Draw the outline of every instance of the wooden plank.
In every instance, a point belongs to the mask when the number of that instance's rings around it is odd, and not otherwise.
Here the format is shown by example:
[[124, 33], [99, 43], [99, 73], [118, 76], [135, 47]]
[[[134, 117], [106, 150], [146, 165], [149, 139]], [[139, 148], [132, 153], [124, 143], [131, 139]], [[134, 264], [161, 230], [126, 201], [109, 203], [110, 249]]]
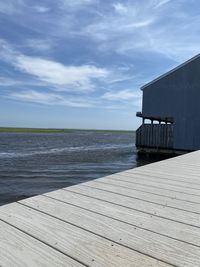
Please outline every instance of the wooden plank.
[[174, 174], [168, 174], [164, 172], [162, 172], [158, 173], [150, 170], [149, 171], [145, 170], [144, 172], [135, 170], [137, 171], [133, 172], [130, 172], [118, 173], [118, 175], [133, 177], [131, 176], [137, 176], [138, 178], [143, 177], [148, 180], [154, 180], [155, 182], [162, 179], [162, 184], [176, 185], [174, 184], [175, 182], [177, 186], [186, 187], [192, 187], [199, 190], [199, 185], [200, 179], [196, 177], [196, 180], [195, 178], [191, 178], [189, 175], [185, 176], [180, 174], [180, 176], [178, 173], [173, 175]]
[[[181, 168], [178, 166], [172, 166], [171, 164], [167, 166], [154, 166], [154, 168], [150, 167], [143, 170], [139, 170], [137, 171], [153, 173], [156, 175], [161, 174], [165, 174], [173, 176], [181, 176], [185, 178], [188, 178], [188, 175], [193, 179], [200, 181], [199, 169], [198, 168], [195, 172], [193, 171], [188, 169], [188, 167], [184, 168], [186, 169]], [[136, 168], [135, 172], [137, 170]], [[180, 163], [179, 164], [180, 166]]]
[[131, 188], [131, 185], [126, 183], [122, 181], [117, 181], [110, 179], [109, 180], [105, 178], [100, 179], [85, 183], [85, 185], [92, 186], [111, 191], [117, 193], [121, 194], [134, 198], [147, 202], [150, 202], [156, 204], [181, 210], [195, 213], [200, 214], [200, 204], [185, 202], [181, 200], [169, 198], [164, 196], [159, 196], [151, 193], [134, 190], [134, 184]]
[[[199, 168], [200, 167], [199, 160], [200, 154], [198, 150], [198, 154], [195, 155], [195, 157], [192, 157], [192, 153], [189, 153], [185, 155], [179, 156], [171, 159], [175, 159], [175, 160], [167, 162], [165, 162], [165, 160], [158, 162], [156, 162], [160, 164], [160, 166], [165, 166], [169, 165], [174, 166], [179, 166], [180, 168], [189, 167], [191, 166]], [[195, 153], [197, 152], [192, 152]], [[153, 167], [152, 165], [151, 167]]]
[[[159, 172], [166, 171], [166, 173], [171, 173], [172, 175], [178, 173], [183, 175], [188, 174], [192, 176], [192, 177], [195, 176], [200, 177], [199, 172], [200, 166], [198, 161], [195, 162], [195, 165], [194, 163], [194, 159], [192, 156], [193, 153], [189, 153], [187, 156], [187, 158], [185, 160], [186, 155], [170, 159], [154, 163], [144, 166], [140, 167], [136, 169], [137, 171], [142, 170], [146, 171], [144, 170]], [[195, 151], [194, 153], [196, 158], [198, 159], [200, 155], [199, 154], [199, 150], [197, 155]], [[188, 156], [189, 154], [189, 158]], [[192, 167], [191, 165], [192, 163]]]
[[[177, 158], [172, 158], [175, 160], [167, 162], [165, 160], [157, 162], [156, 162], [158, 167], [159, 164], [160, 168], [162, 165], [162, 167], [166, 167], [170, 165], [170, 166], [174, 167], [178, 166], [177, 167], [181, 169], [179, 170], [186, 169], [193, 171], [194, 170], [195, 172], [194, 165], [196, 168], [196, 165], [198, 170], [200, 167], [200, 165], [198, 161], [197, 160], [194, 164], [194, 160], [190, 155], [190, 157], [186, 159], [182, 158], [178, 160], [175, 159]], [[151, 166], [151, 168], [155, 168], [156, 164], [155, 164]], [[200, 155], [195, 156], [198, 158], [199, 156]]]
[[[12, 203], [14, 204], [6, 205], [0, 208], [0, 218], [29, 234], [51, 246], [53, 246], [61, 251], [82, 262], [88, 266], [131, 266], [137, 267], [146, 266], [160, 266], [165, 267], [170, 265], [157, 260], [120, 245], [103, 237], [96, 235], [90, 231], [87, 231], [74, 225], [57, 219], [17, 203]], [[96, 221], [97, 226], [100, 223]]]
[[189, 175], [191, 175], [191, 179], [196, 179], [199, 181], [200, 181], [200, 177], [199, 172], [200, 169], [197, 165], [197, 168], [195, 163], [195, 165], [190, 167], [187, 163], [180, 162], [174, 163], [175, 162], [163, 163], [162, 161], [160, 162], [150, 164], [140, 167], [134, 169], [130, 169], [125, 172], [140, 172], [144, 171], [147, 172], [147, 171], [160, 174], [165, 173], [168, 175], [177, 176], [181, 176], [186, 178]]
[[[123, 175], [119, 174], [121, 176], [132, 177], [138, 179], [143, 179], [146, 181], [152, 182], [163, 185], [164, 186], [171, 186], [178, 187], [182, 190], [189, 189], [191, 189], [190, 191], [188, 190], [188, 193], [198, 194], [200, 193], [200, 185], [194, 181], [193, 181], [188, 178], [184, 181], [180, 180], [179, 181], [174, 179], [172, 180], [168, 175], [168, 177], [164, 174], [165, 173], [157, 175], [159, 174], [148, 172], [141, 173], [143, 172], [139, 173], [124, 173]], [[173, 177], [175, 177], [174, 175]], [[169, 177], [169, 180], [168, 178]]]
[[67, 204], [57, 202], [57, 201], [39, 196], [39, 197], [32, 198], [21, 202], [35, 209], [49, 214], [70, 223], [78, 226], [101, 236], [105, 236], [111, 240], [138, 251], [142, 253], [156, 258], [160, 260], [176, 266], [189, 266], [200, 265], [200, 248], [177, 240], [176, 240], [139, 228], [137, 228], [119, 221], [117, 221], [99, 214], [84, 210], [78, 207], [71, 206]]
[[[172, 167], [169, 169], [172, 170], [177, 170], [184, 173], [184, 171], [189, 172], [187, 173], [191, 172], [191, 174], [196, 174], [194, 175], [198, 174], [197, 175], [199, 174], [198, 171], [200, 168], [200, 166], [196, 165], [196, 164], [191, 166], [191, 165], [187, 163], [189, 162], [170, 162], [170, 164], [167, 164], [163, 162], [163, 163], [158, 166], [164, 168], [162, 169], [167, 169], [168, 166]], [[154, 166], [150, 167], [153, 169], [156, 167]]]
[[[197, 204], [192, 207], [196, 207], [197, 211], [199, 208], [200, 201], [200, 197], [199, 195], [195, 195], [191, 193], [186, 193], [177, 188], [177, 190], [173, 187], [166, 185], [161, 185], [161, 183], [152, 182], [147, 180], [146, 184], [144, 178], [141, 179], [136, 176], [137, 177], [131, 176], [126, 176], [116, 175], [118, 174], [110, 176], [101, 178], [100, 178], [94, 181], [95, 182], [102, 182], [112, 184], [116, 186], [128, 187], [129, 189], [137, 191], [144, 191], [144, 193], [147, 193], [147, 196], [154, 195], [160, 196], [164, 199], [167, 199], [174, 200], [174, 203], [180, 203], [180, 205], [184, 202], [195, 203]], [[180, 200], [177, 196], [181, 196]], [[194, 200], [196, 201], [193, 201], [193, 195], [194, 196]]]
[[[165, 179], [156, 179], [153, 180], [152, 178], [147, 176], [145, 178], [145, 174], [137, 177], [138, 176], [133, 175], [129, 174], [131, 175], [122, 175], [124, 176], [132, 178], [132, 180], [137, 182], [152, 186], [159, 186], [159, 187], [164, 189], [168, 189], [172, 191], [188, 194], [189, 195], [200, 196], [200, 191], [199, 189], [191, 188], [193, 186], [184, 187], [178, 184], [174, 185], [172, 183], [168, 183], [163, 180]], [[158, 180], [159, 180], [161, 181], [159, 182]]]
[[[199, 171], [199, 167], [200, 167], [198, 163], [192, 164], [191, 168], [187, 167], [190, 166], [194, 161], [192, 154], [196, 154], [195, 158], [199, 159], [199, 150], [197, 155], [197, 152], [196, 152], [170, 159], [154, 163], [134, 169], [127, 170], [126, 172], [131, 173], [143, 173], [152, 174], [159, 177], [161, 175], [170, 176], [176, 180], [181, 177], [182, 181], [184, 177], [186, 182], [188, 182], [188, 180], [192, 182], [193, 181], [199, 183], [200, 179]], [[188, 177], [189, 174], [189, 179]]]
[[133, 188], [136, 190], [150, 193], [168, 197], [172, 199], [178, 199], [183, 201], [187, 201], [191, 203], [195, 203], [200, 204], [200, 196], [196, 196], [187, 194], [179, 191], [173, 190], [173, 191], [167, 188], [163, 187], [162, 188], [159, 182], [157, 185], [153, 185], [147, 181], [146, 183], [142, 180], [140, 181], [136, 180], [134, 176], [133, 177], [115, 174], [116, 175], [111, 175], [106, 177], [107, 182], [109, 182], [111, 180], [116, 181], [116, 184], [118, 184], [118, 181], [125, 182], [127, 187]]
[[165, 181], [169, 181], [183, 182], [188, 185], [192, 185], [191, 184], [200, 186], [200, 178], [196, 177], [191, 178], [190, 176], [188, 179], [188, 175], [174, 174], [168, 174], [165, 172], [160, 172], [159, 174], [156, 172], [149, 170], [150, 171], [144, 170], [145, 171], [139, 170], [137, 170], [137, 167], [134, 171], [132, 170], [131, 169], [117, 174], [123, 176], [136, 176], [140, 177], [142, 176], [147, 178], [161, 178]]
[[199, 218], [200, 208], [200, 160], [200, 151], [124, 172], [60, 190], [0, 207], [0, 266], [18, 267], [25, 266], [90, 266], [105, 267], [124, 266], [145, 267], [150, 266], [167, 267], [171, 266], [178, 267], [188, 267], [200, 266], [200, 222]]
[[79, 193], [96, 198], [100, 199], [130, 208], [135, 210], [144, 212], [153, 215], [172, 220], [178, 222], [184, 223], [184, 224], [193, 226], [200, 227], [200, 223], [199, 216], [198, 214], [191, 213], [184, 211], [172, 208], [167, 207], [164, 205], [159, 205], [142, 201], [142, 200], [130, 198], [129, 196], [121, 195], [119, 193], [113, 192], [106, 190], [103, 189], [102, 186], [98, 186], [94, 185], [89, 187], [82, 184], [82, 186], [80, 183], [80, 185], [67, 188], [65, 189], [72, 192], [76, 192]]
[[[161, 218], [139, 211], [134, 210], [104, 201], [79, 194], [68, 191], [62, 190], [58, 190], [53, 192], [43, 195], [43, 197], [50, 197], [71, 205], [79, 207], [117, 220], [130, 224], [134, 226], [148, 230], [173, 238], [177, 239], [184, 242], [190, 243], [197, 246], [200, 246], [200, 233], [199, 228], [175, 222], [167, 219]], [[30, 200], [23, 200], [22, 202], [28, 204]]]
[[7, 224], [0, 220], [0, 266], [4, 267], [20, 267], [24, 266], [33, 267], [42, 267], [46, 266], [51, 267], [69, 266], [74, 267], [79, 267], [84, 266], [65, 255], [55, 250], [39, 241], [28, 235]]

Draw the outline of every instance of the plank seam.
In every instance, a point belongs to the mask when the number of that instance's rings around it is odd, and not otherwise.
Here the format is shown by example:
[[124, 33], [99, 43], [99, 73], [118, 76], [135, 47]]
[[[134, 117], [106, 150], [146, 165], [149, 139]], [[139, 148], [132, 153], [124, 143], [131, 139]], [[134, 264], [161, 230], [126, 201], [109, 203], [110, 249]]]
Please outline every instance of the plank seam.
[[[177, 241], [182, 242], [186, 244], [191, 245], [196, 247], [200, 247], [200, 245], [198, 245], [191, 243], [187, 241], [181, 240], [177, 238], [171, 237], [173, 236], [163, 234], [149, 229], [144, 227], [139, 226], [135, 224], [131, 223], [115, 218], [112, 217], [108, 215], [103, 214], [99, 212], [88, 209], [89, 208], [82, 207], [78, 205], [62, 200], [52, 197], [45, 195], [41, 195], [41, 196], [49, 198], [62, 203], [85, 210], [91, 213], [94, 213], [99, 215], [113, 220], [116, 221], [126, 224], [131, 226], [136, 227], [143, 230], [160, 235]], [[29, 207], [31, 207], [30, 205]], [[28, 204], [27, 205], [28, 207]]]
[[[184, 188], [194, 189], [196, 190], [200, 190], [200, 189], [195, 188], [191, 187], [186, 186], [188, 185], [183, 186], [185, 185], [175, 185], [171, 183], [166, 183], [165, 181], [170, 179], [165, 178], [164, 180], [164, 177], [162, 182], [167, 185], [176, 186], [180, 186]], [[142, 174], [136, 173], [139, 175], [143, 176], [148, 177], [150, 178], [149, 181], [155, 182], [155, 181], [151, 179], [151, 178], [160, 179], [162, 180], [163, 179], [157, 176], [149, 175], [146, 173]], [[179, 182], [186, 183], [188, 182], [180, 181], [179, 179], [179, 181], [171, 179], [169, 180], [174, 181], [181, 183]], [[131, 176], [119, 174], [121, 176], [128, 177], [132, 178], [131, 177], [135, 178], [132, 176]], [[199, 186], [200, 186], [200, 184], [196, 184]], [[132, 173], [132, 175], [133, 174], [135, 173]], [[160, 173], [163, 174], [165, 173]], [[191, 183], [194, 184], [196, 183]], [[130, 173], [131, 174], [130, 172], [127, 173]], [[190, 182], [189, 184], [191, 184]]]
[[[179, 191], [169, 189], [165, 188], [160, 188], [162, 187], [152, 185], [148, 185], [140, 183], [133, 181], [135, 182], [124, 180], [118, 179], [114, 177], [110, 177], [107, 179], [115, 180], [128, 183], [133, 184], [141, 185], [142, 186], [155, 188], [168, 191], [176, 192], [182, 194], [190, 195], [199, 197], [200, 199], [200, 195], [196, 195], [192, 194]], [[176, 197], [176, 198], [171, 197], [163, 195], [162, 195], [155, 193], [144, 191], [141, 192], [143, 192], [152, 194], [160, 196], [164, 196], [169, 198], [171, 199], [175, 199], [191, 203], [196, 204], [200, 204], [200, 202], [196, 202], [187, 200], [180, 199]], [[133, 189], [135, 190], [140, 191], [142, 190], [137, 189]], [[121, 177], [122, 177], [122, 175], [120, 175]], [[123, 176], [123, 177], [127, 177], [125, 176]], [[133, 177], [128, 177], [131, 178]]]
[[[61, 250], [57, 248], [56, 248], [50, 244], [36, 237], [28, 232], [25, 231], [20, 228], [19, 228], [16, 226], [1, 218], [0, 217], [0, 221], [4, 222], [5, 223], [19, 231], [27, 235], [28, 236], [29, 236], [38, 241], [49, 247], [66, 256], [77, 262], [86, 267], [90, 267], [90, 266], [71, 256]], [[16, 202], [16, 203], [20, 204], [17, 202]]]
[[82, 229], [82, 230], [90, 233], [103, 239], [105, 239], [120, 246], [131, 250], [136, 252], [140, 254], [154, 259], [155, 260], [159, 261], [172, 266], [175, 267], [180, 267], [164, 260], [157, 258], [151, 255], [140, 251], [132, 248], [126, 245], [120, 243], [111, 239], [96, 233], [92, 231], [76, 225], [67, 221], [57, 217], [58, 216], [51, 215], [43, 211], [41, 211], [38, 209], [34, 208], [22, 203], [18, 202], [15, 202], [21, 205], [32, 209], [36, 211], [46, 215], [47, 216], [51, 217], [55, 219], [63, 222], [67, 224], [69, 224], [77, 228]]
[[[130, 198], [139, 200], [145, 202], [158, 205], [163, 207], [167, 207], [178, 210], [190, 213], [193, 213], [198, 215], [200, 214], [199, 212], [189, 211], [181, 208], [170, 206], [165, 204], [161, 204], [153, 201], [147, 200], [132, 196], [122, 194], [117, 192], [118, 193], [117, 194], [128, 197]], [[136, 189], [132, 189], [128, 187], [118, 185], [110, 184], [105, 182], [93, 181], [93, 183], [97, 183], [111, 185], [117, 187], [128, 189], [133, 191]], [[105, 190], [112, 193], [115, 193], [116, 195], [116, 192], [111, 191], [109, 190]], [[92, 188], [96, 188], [94, 187], [89, 187]], [[83, 186], [85, 186], [84, 184]], [[96, 189], [98, 189], [97, 187]]]
[[[187, 223], [172, 219], [170, 219], [166, 217], [155, 214], [154, 213], [146, 212], [143, 211], [138, 209], [129, 207], [124, 205], [119, 204], [106, 200], [101, 199], [96, 197], [89, 196], [85, 194], [77, 192], [72, 190], [66, 189], [59, 189], [61, 190], [68, 191], [73, 193], [82, 195], [86, 197], [95, 199], [99, 200], [103, 202], [105, 202], [118, 206], [123, 207], [128, 209], [133, 210], [146, 214], [160, 218], [165, 219], [171, 221], [172, 221], [186, 225], [194, 227], [199, 229], [200, 227], [192, 224]], [[96, 188], [98, 189], [96, 190], [99, 190], [107, 192], [106, 190]], [[83, 186], [91, 188], [91, 187], [85, 185], [81, 185]], [[113, 194], [115, 194], [114, 192]]]
[[[200, 203], [187, 200], [180, 199], [175, 197], [165, 196], [167, 195], [162, 195], [157, 193], [153, 193], [148, 191], [138, 189], [130, 188], [129, 187], [127, 188], [135, 191], [142, 192], [150, 194], [159, 196], [164, 197], [171, 199], [180, 200], [180, 201], [189, 202], [195, 204], [200, 204]], [[147, 187], [151, 187], [164, 190], [173, 191], [168, 189], [158, 187], [156, 186], [146, 185], [136, 182], [128, 181], [123, 179], [123, 180], [115, 178], [116, 177], [111, 177], [107, 178], [108, 182], [110, 180], [123, 182], [133, 184], [133, 185], [135, 184]], [[101, 178], [97, 181], [98, 180], [94, 180], [94, 182], [100, 182], [102, 178]], [[118, 185], [116, 185], [122, 187], [124, 186]]]
[[[130, 174], [132, 174], [132, 176], [124, 175], [120, 173], [119, 174], [121, 176], [133, 178], [132, 177], [134, 178], [134, 175], [144, 176], [151, 177], [157, 179], [162, 179], [161, 177], [157, 176], [159, 174], [157, 173], [154, 175], [148, 174], [144, 172], [144, 174], [139, 172], [133, 172], [125, 171], [125, 173]], [[180, 180], [172, 179], [168, 177], [163, 177], [163, 180], [167, 181], [166, 180], [178, 182], [182, 182], [184, 183], [191, 184], [191, 183], [186, 181]], [[200, 186], [200, 183], [192, 182], [192, 184], [196, 184], [196, 185]], [[176, 176], [175, 177], [185, 178], [187, 179], [186, 177]], [[169, 176], [174, 176], [172, 175], [171, 175]], [[118, 176], [118, 173], [116, 173], [117, 174]], [[167, 175], [169, 175], [168, 173]]]
[[[185, 185], [178, 185], [170, 183], [167, 183], [164, 181], [168, 179], [163, 179], [162, 183], [163, 181], [163, 185], [164, 184], [172, 186], [176, 186], [179, 187], [179, 186], [183, 188], [186, 188], [187, 190], [187, 188], [195, 190], [199, 190], [200, 192], [200, 189], [195, 188], [187, 186], [188, 185], [183, 186]], [[146, 177], [151, 177], [147, 179], [149, 180], [149, 181], [157, 183], [152, 179], [152, 176], [146, 175]], [[162, 178], [156, 177], [156, 179], [161, 179], [162, 181]], [[123, 176], [125, 177], [126, 175], [125, 176], [123, 175], [119, 175], [122, 176]], [[131, 176], [126, 176], [129, 177], [131, 178]], [[141, 176], [143, 175], [142, 173]], [[134, 178], [133, 175], [132, 177]], [[140, 179], [139, 177], [138, 179]]]

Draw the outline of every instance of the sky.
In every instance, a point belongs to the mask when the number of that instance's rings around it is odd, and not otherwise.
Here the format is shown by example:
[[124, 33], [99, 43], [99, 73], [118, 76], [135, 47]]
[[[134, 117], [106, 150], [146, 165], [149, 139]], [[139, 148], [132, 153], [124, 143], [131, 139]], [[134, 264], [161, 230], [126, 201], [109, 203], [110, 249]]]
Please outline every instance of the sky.
[[66, 0], [0, 0], [0, 126], [21, 127], [105, 129], [135, 130], [141, 122], [135, 115], [136, 111], [141, 111], [142, 95], [141, 86], [199, 53], [200, 41], [200, 9], [199, 0]]

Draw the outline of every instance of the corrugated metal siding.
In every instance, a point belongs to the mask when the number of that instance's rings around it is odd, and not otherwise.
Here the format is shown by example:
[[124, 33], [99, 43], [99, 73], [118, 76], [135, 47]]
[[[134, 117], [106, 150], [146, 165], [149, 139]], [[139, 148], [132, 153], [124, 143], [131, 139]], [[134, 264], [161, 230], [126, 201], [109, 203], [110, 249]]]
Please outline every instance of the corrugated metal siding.
[[144, 117], [174, 117], [174, 149], [178, 149], [191, 150], [200, 149], [200, 59], [198, 56], [197, 58], [175, 71], [144, 88], [143, 93], [143, 106], [142, 113]]

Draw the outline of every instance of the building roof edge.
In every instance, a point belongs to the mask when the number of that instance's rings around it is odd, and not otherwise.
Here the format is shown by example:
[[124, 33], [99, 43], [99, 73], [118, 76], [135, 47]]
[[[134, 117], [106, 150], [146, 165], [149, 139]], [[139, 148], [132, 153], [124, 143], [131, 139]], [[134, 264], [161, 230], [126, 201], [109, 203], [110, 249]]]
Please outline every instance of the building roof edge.
[[194, 60], [200, 57], [200, 54], [198, 54], [188, 60], [184, 62], [176, 67], [170, 70], [156, 78], [144, 85], [140, 88], [142, 90], [149, 86], [150, 85], [165, 77], [179, 69], [188, 64]]

